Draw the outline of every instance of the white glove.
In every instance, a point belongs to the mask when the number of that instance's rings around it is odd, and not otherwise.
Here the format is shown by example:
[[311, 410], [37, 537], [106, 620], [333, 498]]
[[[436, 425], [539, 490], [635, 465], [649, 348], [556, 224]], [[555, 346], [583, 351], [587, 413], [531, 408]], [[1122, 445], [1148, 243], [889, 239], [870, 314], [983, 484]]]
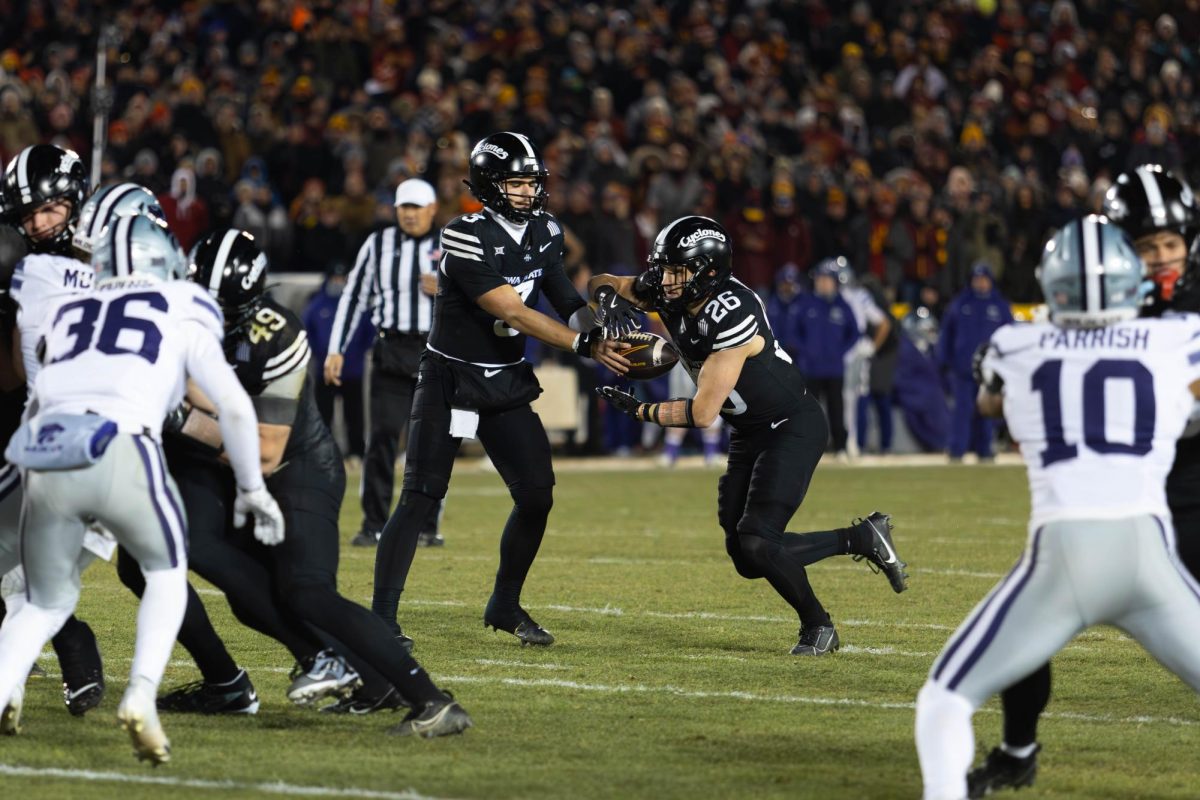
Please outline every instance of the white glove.
[[239, 488], [235, 502], [233, 520], [235, 527], [241, 527], [246, 523], [248, 514], [254, 517], [254, 537], [262, 543], [269, 546], [278, 544], [284, 540], [284, 521], [278, 505], [264, 485], [254, 490], [247, 491]]

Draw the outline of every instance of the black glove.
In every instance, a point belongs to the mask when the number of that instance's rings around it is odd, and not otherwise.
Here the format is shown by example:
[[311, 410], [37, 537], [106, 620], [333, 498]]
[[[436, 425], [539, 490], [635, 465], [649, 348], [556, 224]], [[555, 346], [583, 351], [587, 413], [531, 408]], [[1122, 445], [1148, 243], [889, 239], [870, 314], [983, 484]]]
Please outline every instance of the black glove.
[[604, 386], [597, 388], [597, 393], [607, 400], [614, 408], [632, 417], [637, 418], [637, 410], [641, 403], [634, 395], [613, 386]]
[[643, 307], [649, 308], [654, 306], [660, 294], [662, 282], [662, 268], [652, 267], [641, 273], [635, 278], [632, 289], [633, 295]]
[[985, 341], [978, 346], [972, 357], [972, 377], [975, 383], [993, 394], [999, 394], [1003, 386], [1003, 379], [997, 374], [993, 374], [991, 382], [987, 381], [983, 371], [983, 362], [990, 345], [990, 341]]
[[190, 412], [190, 407], [185, 403], [182, 402], [166, 414], [161, 428], [163, 433], [176, 434], [180, 434]]
[[595, 327], [590, 330], [579, 334], [573, 342], [572, 351], [579, 356], [590, 358], [592, 354], [591, 348], [594, 343], [605, 338], [603, 329], [599, 327]]
[[637, 311], [629, 301], [619, 295], [614, 286], [602, 285], [595, 290], [594, 297], [597, 304], [596, 315], [596, 324], [603, 328], [605, 337], [618, 339], [641, 328], [641, 322]]

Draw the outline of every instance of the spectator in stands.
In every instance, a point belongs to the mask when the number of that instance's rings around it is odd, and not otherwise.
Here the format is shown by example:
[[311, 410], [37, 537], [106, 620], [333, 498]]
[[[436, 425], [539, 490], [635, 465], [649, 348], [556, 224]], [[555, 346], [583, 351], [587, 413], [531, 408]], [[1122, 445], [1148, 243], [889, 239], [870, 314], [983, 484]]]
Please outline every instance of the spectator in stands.
[[172, 176], [170, 193], [158, 198], [168, 223], [185, 251], [190, 251], [191, 247], [210, 229], [210, 220], [207, 205], [203, 199], [197, 195], [196, 180], [194, 173], [189, 167], [184, 166], [175, 170]]

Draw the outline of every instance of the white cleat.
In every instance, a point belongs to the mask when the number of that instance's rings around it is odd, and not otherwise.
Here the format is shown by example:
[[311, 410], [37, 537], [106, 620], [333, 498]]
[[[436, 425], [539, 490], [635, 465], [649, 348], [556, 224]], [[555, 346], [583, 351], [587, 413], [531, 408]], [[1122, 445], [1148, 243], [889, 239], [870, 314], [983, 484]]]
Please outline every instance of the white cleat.
[[170, 758], [170, 744], [158, 718], [156, 707], [156, 687], [144, 678], [135, 678], [129, 685], [118, 708], [117, 714], [118, 720], [124, 729], [130, 736], [134, 749], [134, 755], [141, 761], [149, 761], [153, 767], [168, 762]]
[[0, 734], [12, 736], [21, 733], [20, 720], [23, 706], [24, 692], [24, 685], [19, 685], [14, 688], [11, 698], [0, 714]]

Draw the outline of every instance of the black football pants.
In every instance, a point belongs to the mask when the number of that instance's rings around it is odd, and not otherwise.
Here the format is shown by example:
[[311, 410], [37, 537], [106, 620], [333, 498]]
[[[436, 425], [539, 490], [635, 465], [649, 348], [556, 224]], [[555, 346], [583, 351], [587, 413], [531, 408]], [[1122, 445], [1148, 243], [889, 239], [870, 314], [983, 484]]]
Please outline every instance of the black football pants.
[[799, 534], [786, 532], [786, 527], [804, 499], [828, 438], [828, 426], [819, 403], [808, 393], [802, 400], [802, 409], [775, 430], [763, 424], [761, 429], [747, 433], [733, 429], [727, 470], [718, 483], [718, 517], [725, 533], [726, 549], [739, 574], [748, 579], [766, 578], [776, 590], [797, 612], [803, 627], [830, 625], [830, 618], [810, 587], [805, 566], [848, 551], [847, 529]]

